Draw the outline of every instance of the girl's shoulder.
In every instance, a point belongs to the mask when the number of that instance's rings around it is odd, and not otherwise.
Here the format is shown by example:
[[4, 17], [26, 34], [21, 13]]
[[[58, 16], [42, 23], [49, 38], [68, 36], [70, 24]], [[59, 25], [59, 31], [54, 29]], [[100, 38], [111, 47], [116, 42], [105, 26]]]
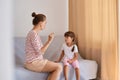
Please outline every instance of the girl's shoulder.
[[77, 46], [75, 43], [74, 46]]
[[77, 45], [76, 44], [72, 45], [76, 48], [77, 48]]

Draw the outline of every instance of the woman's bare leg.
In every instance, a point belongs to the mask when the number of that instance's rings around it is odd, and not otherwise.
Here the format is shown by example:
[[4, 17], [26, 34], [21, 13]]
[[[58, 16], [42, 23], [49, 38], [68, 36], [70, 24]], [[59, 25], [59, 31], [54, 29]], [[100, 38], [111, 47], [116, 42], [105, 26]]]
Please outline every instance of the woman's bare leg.
[[52, 73], [48, 76], [48, 80], [60, 80], [57, 78], [59, 78], [62, 71], [62, 65], [61, 64], [50, 61], [48, 61], [42, 71], [43, 72], [50, 72]]
[[68, 66], [66, 64], [64, 67], [64, 72], [65, 80], [68, 80]]
[[76, 76], [76, 80], [80, 80], [80, 73], [79, 68], [75, 68]]

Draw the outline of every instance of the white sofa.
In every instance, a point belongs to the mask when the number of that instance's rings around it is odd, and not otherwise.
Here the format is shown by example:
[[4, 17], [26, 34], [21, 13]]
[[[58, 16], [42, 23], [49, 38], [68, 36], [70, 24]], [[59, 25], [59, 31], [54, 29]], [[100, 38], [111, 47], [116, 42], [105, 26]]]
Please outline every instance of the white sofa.
[[[39, 73], [30, 71], [24, 68], [23, 63], [24, 63], [25, 55], [25, 51], [24, 53], [25, 47], [25, 38], [23, 37], [15, 37], [14, 39], [15, 59], [16, 64], [15, 69], [15, 74], [16, 80], [47, 80], [47, 77], [49, 73]], [[88, 80], [95, 79], [97, 76], [97, 69], [98, 65], [97, 65], [96, 61], [82, 59], [79, 55], [79, 62], [80, 70], [80, 74], [81, 80]], [[63, 36], [56, 36], [53, 41], [52, 43], [47, 50], [44, 56], [46, 58], [49, 60], [54, 61], [59, 57], [60, 53], [61, 46], [64, 41], [63, 38]], [[69, 76], [69, 80], [76, 80], [75, 75], [74, 68], [73, 70], [72, 66], [70, 66]], [[47, 37], [46, 36], [42, 36], [41, 38], [43, 42], [44, 43], [47, 39]], [[60, 80], [64, 80], [64, 78], [63, 71], [60, 77]]]

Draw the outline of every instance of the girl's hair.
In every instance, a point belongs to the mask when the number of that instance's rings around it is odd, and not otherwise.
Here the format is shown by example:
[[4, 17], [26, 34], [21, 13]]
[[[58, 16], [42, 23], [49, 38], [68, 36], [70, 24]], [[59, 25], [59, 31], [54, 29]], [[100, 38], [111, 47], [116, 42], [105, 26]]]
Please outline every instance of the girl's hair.
[[32, 17], [34, 17], [32, 23], [34, 25], [36, 25], [40, 22], [42, 22], [46, 20], [46, 16], [43, 14], [36, 14], [34, 11], [32, 14]]
[[[73, 44], [77, 43], [76, 42], [76, 40], [74, 32], [70, 31], [66, 32], [65, 31], [64, 37], [71, 37], [73, 40]], [[71, 51], [73, 52], [75, 47], [74, 45]]]

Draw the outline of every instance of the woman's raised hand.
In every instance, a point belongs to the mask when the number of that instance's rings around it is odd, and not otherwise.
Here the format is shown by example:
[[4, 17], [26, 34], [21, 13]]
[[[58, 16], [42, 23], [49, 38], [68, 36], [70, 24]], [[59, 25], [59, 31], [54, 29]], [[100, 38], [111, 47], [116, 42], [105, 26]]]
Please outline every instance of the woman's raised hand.
[[48, 35], [48, 41], [50, 41], [51, 42], [54, 38], [54, 33], [52, 33]]

